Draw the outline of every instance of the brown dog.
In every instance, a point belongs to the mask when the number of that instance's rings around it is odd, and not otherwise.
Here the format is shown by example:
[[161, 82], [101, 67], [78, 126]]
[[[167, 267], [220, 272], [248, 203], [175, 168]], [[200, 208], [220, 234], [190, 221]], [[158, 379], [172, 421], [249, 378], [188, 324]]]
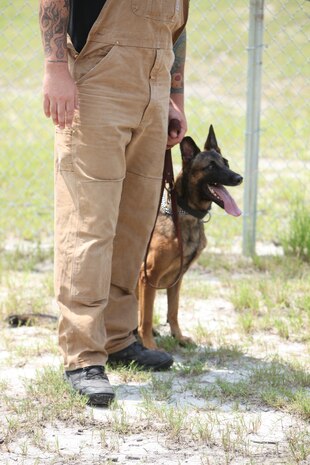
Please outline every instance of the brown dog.
[[150, 246], [146, 265], [148, 280], [145, 279], [143, 266], [141, 270], [139, 282], [139, 323], [138, 332], [144, 346], [151, 349], [157, 348], [153, 335], [152, 320], [156, 289], [149, 285], [148, 281], [154, 286], [167, 289], [168, 303], [168, 313], [167, 318], [170, 325], [171, 333], [181, 344], [192, 343], [191, 338], [182, 335], [178, 322], [179, 295], [183, 276], [195, 259], [197, 259], [207, 244], [202, 218], [209, 212], [213, 201], [228, 213], [234, 216], [239, 216], [241, 212], [232, 198], [223, 185], [236, 186], [242, 182], [242, 177], [238, 174], [229, 169], [228, 161], [222, 155], [212, 126], [210, 126], [208, 137], [202, 153], [191, 137], [185, 137], [180, 145], [183, 165], [182, 170], [175, 181], [179, 212], [179, 222], [182, 233], [184, 263], [181, 277], [178, 282], [169, 288], [171, 284], [175, 281], [180, 269], [180, 254], [171, 214], [170, 205], [162, 205], [156, 224]]

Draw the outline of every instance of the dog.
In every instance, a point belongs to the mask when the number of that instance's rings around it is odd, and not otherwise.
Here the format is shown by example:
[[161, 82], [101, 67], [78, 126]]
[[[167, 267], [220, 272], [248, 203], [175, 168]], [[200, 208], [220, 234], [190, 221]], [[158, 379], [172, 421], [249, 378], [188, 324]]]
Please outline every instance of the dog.
[[183, 253], [183, 265], [180, 278], [176, 283], [176, 278], [180, 272], [180, 254], [169, 202], [167, 205], [162, 205], [157, 218], [146, 261], [146, 280], [144, 266], [141, 267], [138, 285], [139, 311], [139, 317], [138, 334], [144, 346], [150, 349], [158, 349], [154, 337], [153, 324], [153, 309], [156, 291], [155, 287], [167, 290], [168, 304], [167, 320], [170, 326], [171, 333], [182, 346], [194, 342], [191, 338], [183, 335], [178, 322], [179, 295], [183, 276], [190, 266], [199, 256], [207, 244], [202, 218], [210, 211], [213, 201], [229, 214], [235, 216], [241, 215], [239, 208], [224, 186], [237, 186], [241, 184], [243, 179], [241, 175], [231, 170], [227, 160], [222, 156], [212, 124], [202, 152], [191, 137], [186, 136], [180, 144], [182, 160], [182, 169], [175, 181], [175, 189], [177, 197], [179, 225], [182, 233]]

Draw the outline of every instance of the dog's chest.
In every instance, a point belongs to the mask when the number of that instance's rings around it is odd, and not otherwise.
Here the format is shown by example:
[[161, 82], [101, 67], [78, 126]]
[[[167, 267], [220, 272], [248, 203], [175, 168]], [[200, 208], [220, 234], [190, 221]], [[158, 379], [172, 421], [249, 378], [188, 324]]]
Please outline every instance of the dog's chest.
[[[181, 231], [182, 239], [184, 263], [184, 268], [187, 269], [194, 260], [198, 258], [202, 251], [206, 246], [207, 242], [204, 230], [204, 225], [195, 218], [189, 215], [187, 216], [179, 216], [179, 226]], [[160, 214], [157, 220], [156, 227], [152, 243], [157, 252], [166, 256], [170, 256], [172, 260], [179, 262], [179, 249], [177, 236], [173, 222], [172, 217]]]
[[207, 241], [205, 236], [203, 223], [197, 221], [185, 220], [181, 222], [181, 226], [183, 246], [184, 260], [186, 265], [189, 266], [193, 260], [195, 260], [200, 255], [202, 251], [206, 246]]

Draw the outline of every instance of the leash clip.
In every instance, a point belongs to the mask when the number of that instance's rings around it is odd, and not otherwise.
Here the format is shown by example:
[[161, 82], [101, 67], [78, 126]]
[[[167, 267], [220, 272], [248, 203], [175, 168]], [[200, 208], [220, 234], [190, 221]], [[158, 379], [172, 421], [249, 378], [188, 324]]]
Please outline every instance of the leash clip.
[[202, 223], [206, 223], [210, 222], [211, 218], [211, 212], [208, 212], [207, 215], [208, 215], [206, 220], [202, 219], [201, 221]]
[[167, 182], [165, 186], [165, 189], [167, 193], [167, 197], [170, 201], [172, 193], [174, 191], [175, 185], [174, 181], [170, 182]]

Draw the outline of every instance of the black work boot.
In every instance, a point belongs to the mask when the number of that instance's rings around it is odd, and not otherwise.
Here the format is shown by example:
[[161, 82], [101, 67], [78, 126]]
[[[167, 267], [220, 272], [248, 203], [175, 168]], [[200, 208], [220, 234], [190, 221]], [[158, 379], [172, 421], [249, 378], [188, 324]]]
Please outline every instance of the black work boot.
[[115, 396], [103, 366], [89, 366], [87, 367], [78, 369], [71, 371], [65, 371], [65, 378], [74, 390], [78, 391], [80, 394], [85, 395], [89, 398], [89, 404], [106, 406], [111, 403]]
[[146, 348], [138, 342], [134, 342], [134, 343], [122, 350], [118, 352], [110, 354], [109, 353], [108, 362], [110, 365], [121, 364], [126, 366], [134, 364], [139, 368], [150, 370], [162, 370], [170, 368], [174, 361], [171, 355], [167, 353], [162, 351], [152, 350]]

